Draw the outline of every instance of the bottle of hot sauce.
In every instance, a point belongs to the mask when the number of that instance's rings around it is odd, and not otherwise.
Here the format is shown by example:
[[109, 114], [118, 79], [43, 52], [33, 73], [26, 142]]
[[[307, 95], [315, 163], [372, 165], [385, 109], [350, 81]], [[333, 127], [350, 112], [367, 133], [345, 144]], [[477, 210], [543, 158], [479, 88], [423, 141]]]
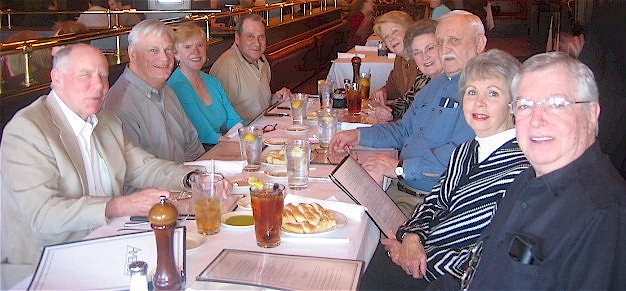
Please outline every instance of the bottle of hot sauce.
[[159, 203], [154, 205], [149, 211], [148, 218], [155, 233], [157, 249], [157, 265], [155, 273], [153, 277], [153, 285], [156, 290], [182, 290], [182, 278], [174, 259], [174, 250], [173, 245], [174, 231], [178, 216], [178, 211], [172, 203], [168, 202], [165, 196], [161, 196]]

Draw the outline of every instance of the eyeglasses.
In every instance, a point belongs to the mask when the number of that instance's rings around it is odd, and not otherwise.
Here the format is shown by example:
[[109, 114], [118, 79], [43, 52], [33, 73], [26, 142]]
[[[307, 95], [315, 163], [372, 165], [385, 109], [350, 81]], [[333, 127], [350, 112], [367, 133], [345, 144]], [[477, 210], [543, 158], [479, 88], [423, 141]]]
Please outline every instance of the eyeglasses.
[[475, 246], [472, 249], [471, 256], [467, 268], [463, 274], [461, 278], [461, 290], [467, 290], [471, 283], [475, 274], [476, 268], [479, 264], [482, 253], [483, 247], [483, 240], [477, 242]]
[[588, 103], [592, 101], [568, 101], [565, 97], [561, 96], [553, 96], [540, 101], [535, 101], [524, 99], [518, 99], [512, 102], [510, 106], [513, 112], [516, 117], [526, 117], [532, 114], [535, 105], [538, 105], [542, 110], [545, 113], [553, 115], [558, 115], [563, 114], [566, 110], [568, 106], [576, 104]]
[[429, 55], [439, 46], [436, 44], [431, 44], [427, 46], [422, 50], [414, 50], [413, 53], [413, 57], [416, 58], [423, 54], [424, 55]]
[[262, 129], [263, 133], [266, 133], [271, 132], [276, 130], [277, 123], [273, 124], [269, 124], [265, 125]]

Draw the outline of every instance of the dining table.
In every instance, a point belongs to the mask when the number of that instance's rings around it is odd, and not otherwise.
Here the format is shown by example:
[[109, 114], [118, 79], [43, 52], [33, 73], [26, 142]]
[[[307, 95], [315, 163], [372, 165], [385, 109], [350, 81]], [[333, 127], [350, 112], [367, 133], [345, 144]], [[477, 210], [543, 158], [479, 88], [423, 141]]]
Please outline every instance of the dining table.
[[342, 87], [345, 79], [353, 80], [353, 67], [351, 62], [352, 56], [357, 56], [361, 57], [360, 73], [370, 72], [370, 94], [383, 87], [386, 83], [389, 75], [393, 68], [395, 59], [395, 54], [389, 54], [386, 56], [378, 56], [377, 46], [356, 46], [345, 53], [338, 53], [338, 58], [333, 60], [327, 76], [326, 81], [333, 81], [335, 87]]
[[[364, 271], [380, 240], [381, 232], [366, 213], [365, 207], [358, 205], [345, 193], [328, 178], [335, 166], [324, 159], [318, 163], [312, 160], [310, 167], [310, 177], [307, 189], [295, 190], [286, 187], [285, 204], [310, 203], [315, 202], [330, 210], [343, 214], [347, 219], [339, 228], [327, 233], [320, 233], [312, 235], [281, 233], [281, 243], [277, 247], [269, 248], [258, 247], [256, 243], [254, 227], [235, 227], [223, 224], [218, 233], [205, 236], [206, 240], [201, 245], [186, 251], [186, 282], [185, 289], [191, 290], [198, 289], [257, 289], [258, 286], [243, 285], [228, 283], [197, 280], [197, 276], [225, 249], [230, 249], [277, 254], [331, 258], [364, 261]], [[238, 136], [219, 143], [194, 162], [189, 164], [214, 166], [216, 172], [222, 172], [225, 177], [232, 181], [247, 175], [253, 175], [267, 181], [286, 184], [286, 178], [266, 176], [269, 171], [282, 167], [263, 163], [259, 172], [250, 173], [242, 172], [243, 163], [240, 155]], [[284, 130], [292, 125], [288, 102], [273, 107], [268, 114], [260, 116], [250, 124], [266, 129], [263, 135], [264, 142], [270, 139], [305, 139], [311, 141], [314, 152], [319, 151], [317, 140], [317, 128], [310, 119], [306, 122], [309, 130], [295, 135]], [[150, 230], [149, 224], [125, 229], [124, 224], [129, 221], [129, 217], [119, 217], [91, 232], [85, 239], [92, 239]], [[245, 190], [243, 196], [240, 191], [224, 200], [224, 211], [250, 212], [251, 208], [243, 207], [241, 203], [237, 203], [239, 199], [245, 199]], [[179, 225], [185, 226], [187, 232], [197, 232], [195, 220], [179, 221]], [[309, 101], [310, 113], [319, 107], [319, 100], [312, 97]], [[23, 289], [28, 287], [31, 278], [26, 278], [14, 288]]]

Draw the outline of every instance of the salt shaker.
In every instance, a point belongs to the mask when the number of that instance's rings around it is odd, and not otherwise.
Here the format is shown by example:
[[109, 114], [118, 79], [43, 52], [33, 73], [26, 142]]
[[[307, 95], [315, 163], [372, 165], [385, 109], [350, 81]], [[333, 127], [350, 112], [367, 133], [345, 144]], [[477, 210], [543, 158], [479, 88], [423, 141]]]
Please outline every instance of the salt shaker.
[[147, 263], [143, 261], [134, 261], [128, 265], [131, 277], [130, 282], [130, 291], [147, 291], [148, 289], [147, 267]]

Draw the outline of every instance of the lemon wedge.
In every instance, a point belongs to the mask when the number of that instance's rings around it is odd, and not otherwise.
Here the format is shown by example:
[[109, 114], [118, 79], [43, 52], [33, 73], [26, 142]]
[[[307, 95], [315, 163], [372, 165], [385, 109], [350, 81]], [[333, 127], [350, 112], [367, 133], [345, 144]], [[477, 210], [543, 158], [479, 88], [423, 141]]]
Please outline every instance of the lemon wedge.
[[257, 140], [257, 138], [254, 134], [250, 133], [246, 133], [243, 138], [244, 141], [252, 141], [252, 142]]
[[293, 157], [300, 158], [304, 156], [304, 149], [300, 147], [296, 147], [292, 149], [291, 154]]
[[291, 108], [297, 109], [302, 105], [302, 101], [293, 101], [291, 105], [293, 107]]
[[248, 178], [248, 184], [252, 187], [256, 189], [262, 189], [263, 187], [263, 181], [255, 177], [252, 176]]
[[321, 118], [323, 119], [323, 120], [327, 122], [332, 122], [334, 118], [333, 116], [325, 116]]

